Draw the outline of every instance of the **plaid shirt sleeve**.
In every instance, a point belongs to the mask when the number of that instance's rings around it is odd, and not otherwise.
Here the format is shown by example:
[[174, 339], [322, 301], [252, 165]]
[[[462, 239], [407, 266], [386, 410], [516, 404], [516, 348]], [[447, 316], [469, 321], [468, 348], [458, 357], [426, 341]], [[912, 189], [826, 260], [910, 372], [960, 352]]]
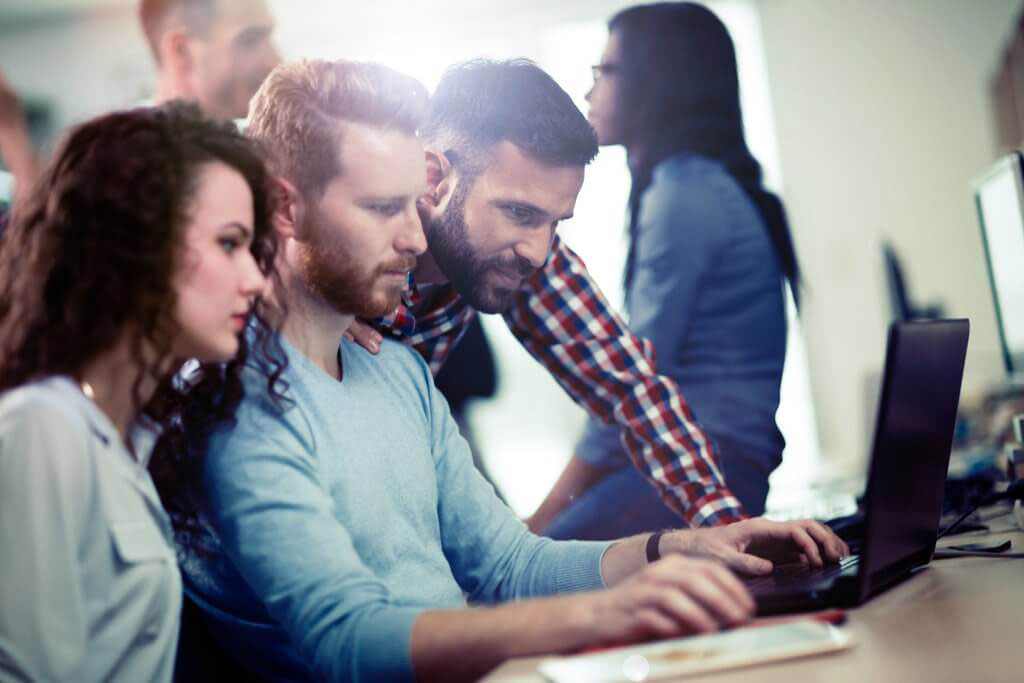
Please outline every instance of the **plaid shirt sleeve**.
[[[665, 502], [692, 526], [710, 526], [730, 523], [745, 518], [741, 505], [727, 489], [715, 462], [711, 439], [700, 430], [675, 382], [656, 373], [653, 344], [632, 334], [611, 308], [588, 273], [581, 259], [556, 237], [547, 264], [524, 283], [510, 311], [504, 316], [510, 329], [524, 347], [547, 368], [574, 401], [604, 423], [622, 425], [622, 442], [638, 469], [655, 484]], [[420, 293], [412, 283], [396, 313], [373, 322], [378, 329], [416, 348], [436, 374], [476, 313], [451, 287], [435, 298], [428, 313], [417, 318], [411, 313]]]
[[726, 487], [716, 464], [711, 439], [699, 428], [675, 381], [656, 373], [653, 344], [632, 334], [611, 308], [588, 273], [581, 259], [556, 237], [547, 264], [525, 283], [505, 317], [508, 327], [530, 353], [545, 366], [574, 400], [603, 422], [621, 425], [623, 445], [640, 471], [656, 485], [664, 501], [693, 527], [727, 524], [745, 518], [742, 507]]
[[445, 286], [432, 302], [431, 310], [417, 318], [412, 312], [420, 297], [420, 291], [410, 276], [410, 283], [403, 295], [401, 305], [391, 315], [373, 320], [371, 324], [379, 331], [400, 340], [416, 349], [428, 364], [432, 375], [436, 376], [452, 350], [465, 333], [476, 312], [449, 286]]

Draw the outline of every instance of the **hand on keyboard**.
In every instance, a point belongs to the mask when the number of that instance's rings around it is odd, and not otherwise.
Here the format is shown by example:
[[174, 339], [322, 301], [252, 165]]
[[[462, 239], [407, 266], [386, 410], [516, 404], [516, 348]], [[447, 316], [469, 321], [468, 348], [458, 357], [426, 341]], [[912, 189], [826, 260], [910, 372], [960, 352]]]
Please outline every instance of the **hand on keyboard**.
[[776, 563], [805, 562], [813, 568], [836, 562], [850, 554], [849, 546], [824, 525], [812, 520], [776, 522], [760, 518], [753, 518], [718, 528], [682, 530], [666, 534], [661, 539], [661, 551], [663, 555], [670, 552], [717, 559], [739, 573], [756, 576], [771, 574]]

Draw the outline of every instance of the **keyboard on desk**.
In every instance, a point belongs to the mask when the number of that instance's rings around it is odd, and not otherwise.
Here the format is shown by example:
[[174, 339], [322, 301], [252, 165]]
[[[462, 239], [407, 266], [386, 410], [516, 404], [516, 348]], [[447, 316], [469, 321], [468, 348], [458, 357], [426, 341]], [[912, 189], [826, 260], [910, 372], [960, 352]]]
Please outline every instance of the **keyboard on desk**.
[[795, 592], [811, 589], [817, 586], [830, 581], [839, 576], [856, 576], [859, 557], [855, 555], [851, 555], [836, 563], [827, 564], [819, 568], [814, 568], [801, 563], [786, 564], [777, 566], [771, 575], [750, 579], [744, 582], [754, 596], [768, 593]]

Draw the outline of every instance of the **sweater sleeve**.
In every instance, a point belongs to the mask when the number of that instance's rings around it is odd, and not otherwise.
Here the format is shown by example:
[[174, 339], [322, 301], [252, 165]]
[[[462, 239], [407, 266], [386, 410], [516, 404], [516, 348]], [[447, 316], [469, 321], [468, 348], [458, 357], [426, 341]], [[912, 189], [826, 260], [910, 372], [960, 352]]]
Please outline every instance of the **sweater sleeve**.
[[554, 541], [534, 535], [498, 497], [473, 464], [468, 445], [450, 414], [446, 401], [434, 385], [425, 364], [422, 369], [423, 381], [429, 396], [432, 448], [437, 470], [440, 525], [443, 549], [454, 575], [472, 602], [488, 603], [602, 588], [604, 584], [600, 574], [601, 559], [609, 542]]
[[[385, 586], [360, 560], [349, 533], [333, 514], [333, 503], [320, 478], [311, 432], [305, 426], [300, 406], [292, 406], [284, 417], [267, 411], [255, 419], [240, 418], [238, 428], [214, 437], [206, 463], [206, 486], [212, 522], [229, 557], [273, 618], [283, 627], [318, 679], [341, 681], [412, 680], [410, 640], [412, 627], [422, 609], [394, 606]], [[240, 410], [263, 410], [248, 402]], [[242, 427], [255, 424], [259, 429]]]

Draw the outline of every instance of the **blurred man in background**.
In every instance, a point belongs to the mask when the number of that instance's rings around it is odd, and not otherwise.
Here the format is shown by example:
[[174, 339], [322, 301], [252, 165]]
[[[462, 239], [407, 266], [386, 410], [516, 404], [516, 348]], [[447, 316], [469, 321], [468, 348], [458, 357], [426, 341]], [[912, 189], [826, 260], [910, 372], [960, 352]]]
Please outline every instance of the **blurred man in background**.
[[157, 64], [158, 80], [155, 98], [157, 103], [176, 98], [194, 99], [206, 115], [225, 120], [246, 117], [249, 101], [267, 75], [281, 60], [272, 40], [274, 22], [264, 0], [140, 0], [138, 8], [141, 25]]
[[[267, 75], [281, 60], [271, 40], [274, 23], [264, 0], [139, 0], [138, 11], [141, 26], [156, 61], [158, 76], [154, 104], [179, 97], [195, 101], [206, 115], [223, 120], [245, 118], [249, 101]], [[0, 73], [0, 156], [10, 173], [0, 170], [0, 233], [6, 223], [11, 206], [17, 204], [17, 196], [33, 184], [40, 162], [31, 144], [19, 99]]]

